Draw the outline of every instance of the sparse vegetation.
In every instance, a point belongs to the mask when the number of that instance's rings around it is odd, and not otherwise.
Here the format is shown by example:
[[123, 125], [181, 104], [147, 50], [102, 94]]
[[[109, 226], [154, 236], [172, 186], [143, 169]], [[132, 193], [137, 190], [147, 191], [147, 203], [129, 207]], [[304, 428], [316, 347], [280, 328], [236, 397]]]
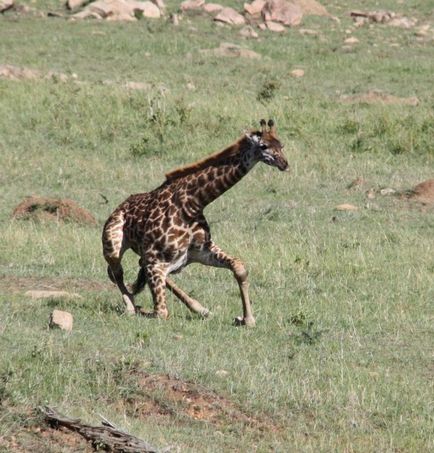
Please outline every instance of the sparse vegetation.
[[[0, 62], [76, 75], [78, 80], [0, 80], [0, 181], [2, 188], [0, 226], [0, 451], [85, 451], [86, 446], [69, 441], [59, 450], [63, 438], [41, 434], [32, 410], [39, 405], [56, 406], [60, 412], [99, 424], [99, 413], [128, 432], [157, 446], [176, 445], [183, 451], [385, 451], [420, 452], [434, 450], [433, 381], [434, 220], [432, 208], [406, 204], [397, 197], [366, 197], [367, 190], [388, 187], [403, 191], [434, 175], [433, 90], [434, 56], [431, 44], [417, 38], [414, 31], [377, 24], [353, 30], [360, 42], [350, 50], [341, 47], [351, 25], [346, 1], [324, 4], [342, 23], [326, 18], [306, 18], [302, 27], [318, 31], [317, 35], [300, 34], [298, 27], [281, 34], [260, 31], [260, 40], [243, 40], [235, 28], [221, 28], [197, 14], [173, 27], [169, 21], [117, 23], [5, 15], [0, 18]], [[224, 148], [264, 117], [274, 117], [292, 170], [288, 176], [260, 164], [242, 182], [206, 209], [217, 244], [244, 260], [249, 269], [256, 330], [235, 329], [229, 321], [239, 313], [238, 289], [228, 271], [194, 266], [173, 277], [180, 286], [212, 310], [214, 317], [205, 321], [195, 318], [170, 295], [172, 317], [166, 322], [123, 316], [120, 296], [108, 281], [100, 241], [102, 223], [118, 203], [132, 193], [151, 190], [163, 181], [165, 172]], [[95, 216], [99, 226], [26, 222], [10, 219], [15, 206], [27, 195], [72, 199]], [[143, 375], [187, 383], [187, 390], [211, 396], [231, 410], [216, 415], [216, 422], [196, 417], [192, 403], [168, 397], [166, 387], [144, 385]], [[419, 105], [351, 104], [340, 102], [341, 96], [374, 89], [401, 97], [418, 96]], [[264, 56], [260, 59], [222, 58], [200, 54], [199, 49], [215, 49], [221, 41], [243, 45]], [[433, 24], [429, 2], [384, 0], [380, 8], [390, 8]], [[24, 296], [25, 290], [48, 288], [79, 292], [81, 299], [32, 300]], [[70, 334], [47, 328], [49, 315], [55, 307], [74, 314], [74, 329]], [[127, 282], [136, 278], [137, 256], [126, 256]], [[55, 1], [38, 0], [30, 5], [46, 11], [61, 8]], [[333, 211], [342, 202], [359, 206], [357, 212]], [[126, 89], [127, 81], [148, 83], [149, 90]], [[299, 63], [306, 73], [295, 79], [288, 74]], [[356, 177], [363, 177], [362, 185], [346, 189]], [[151, 297], [146, 293], [136, 301], [149, 306]], [[378, 3], [368, 0], [362, 7], [378, 9]], [[176, 11], [178, 3], [170, 1], [167, 10]]]

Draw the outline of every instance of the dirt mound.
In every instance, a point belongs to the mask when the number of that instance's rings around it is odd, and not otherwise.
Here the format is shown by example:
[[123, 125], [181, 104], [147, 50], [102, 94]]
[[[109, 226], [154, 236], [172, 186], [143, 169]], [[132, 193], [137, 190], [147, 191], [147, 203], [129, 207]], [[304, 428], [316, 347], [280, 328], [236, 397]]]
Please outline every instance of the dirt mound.
[[407, 197], [408, 199], [416, 201], [425, 205], [434, 205], [434, 179], [430, 179], [418, 184], [412, 189], [408, 192]]
[[10, 411], [10, 415], [15, 416], [19, 419], [25, 420], [24, 424], [16, 427], [17, 429], [9, 433], [4, 436], [0, 436], [0, 451], [19, 453], [25, 453], [29, 452], [38, 453], [53, 452], [76, 453], [90, 453], [95, 451], [88, 442], [77, 434], [62, 428], [56, 429], [50, 427], [43, 423], [41, 417], [28, 408], [18, 407], [13, 408], [4, 406], [6, 412]]
[[279, 428], [269, 420], [249, 415], [230, 400], [202, 386], [165, 375], [155, 375], [139, 372], [137, 374], [140, 398], [137, 394], [123, 402], [129, 415], [142, 418], [152, 416], [161, 417], [180, 416], [195, 420], [207, 422], [217, 426], [222, 426], [231, 423], [238, 423], [259, 431], [275, 431]]
[[87, 225], [96, 225], [96, 220], [90, 212], [82, 208], [72, 200], [66, 199], [56, 199], [32, 196], [24, 199], [14, 210], [12, 215], [13, 219], [43, 221], [72, 222]]

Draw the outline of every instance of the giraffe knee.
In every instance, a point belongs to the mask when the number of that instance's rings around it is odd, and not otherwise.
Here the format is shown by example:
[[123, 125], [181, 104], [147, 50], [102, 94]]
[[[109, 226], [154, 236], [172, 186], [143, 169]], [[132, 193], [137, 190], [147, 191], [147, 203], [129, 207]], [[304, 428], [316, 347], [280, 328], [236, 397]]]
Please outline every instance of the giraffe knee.
[[233, 265], [233, 271], [237, 280], [240, 282], [244, 282], [247, 281], [248, 273], [248, 272], [244, 264], [244, 263], [239, 260], [235, 260], [234, 264]]

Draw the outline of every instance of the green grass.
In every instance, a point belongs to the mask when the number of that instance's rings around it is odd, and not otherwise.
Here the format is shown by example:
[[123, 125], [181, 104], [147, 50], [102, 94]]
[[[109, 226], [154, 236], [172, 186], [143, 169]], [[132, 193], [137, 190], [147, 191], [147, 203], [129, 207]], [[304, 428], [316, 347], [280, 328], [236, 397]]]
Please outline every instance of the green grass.
[[[185, 451], [426, 451], [434, 448], [433, 381], [434, 220], [432, 208], [425, 211], [385, 196], [368, 201], [365, 191], [372, 187], [407, 189], [433, 176], [434, 147], [432, 76], [434, 70], [432, 45], [417, 41], [414, 32], [380, 25], [354, 31], [360, 42], [350, 54], [342, 49], [350, 6], [334, 1], [329, 10], [341, 18], [341, 24], [325, 19], [307, 18], [304, 26], [320, 30], [320, 36], [303, 36], [295, 29], [282, 36], [264, 32], [258, 41], [244, 41], [235, 29], [217, 27], [204, 18], [194, 17], [174, 29], [169, 23], [140, 21], [136, 23], [68, 22], [56, 19], [0, 17], [0, 62], [78, 75], [78, 82], [0, 80], [0, 179], [3, 201], [0, 207], [0, 451], [3, 437], [20, 436], [31, 421], [29, 410], [41, 404], [55, 405], [65, 413], [97, 424], [99, 414], [157, 446], [176, 445]], [[243, 181], [206, 210], [215, 241], [231, 254], [241, 257], [250, 271], [251, 295], [258, 328], [251, 330], [233, 328], [230, 322], [241, 310], [237, 286], [230, 272], [191, 265], [175, 280], [215, 314], [206, 322], [194, 318], [169, 295], [170, 321], [162, 322], [123, 316], [119, 293], [107, 283], [100, 242], [101, 226], [111, 211], [131, 193], [150, 190], [162, 181], [165, 172], [229, 145], [262, 117], [275, 119], [291, 168], [290, 176], [259, 165]], [[122, 408], [118, 402], [143, 397], [132, 372], [137, 366], [151, 373], [167, 373], [202, 385], [231, 399], [248, 414], [272, 420], [279, 429], [261, 432], [237, 422], [219, 426], [175, 415], [171, 423], [155, 418], [138, 418]], [[26, 195], [72, 198], [98, 219], [99, 228], [11, 221], [12, 210]], [[339, 95], [365, 92], [374, 88], [401, 97], [418, 96], [419, 106], [340, 104]], [[200, 55], [200, 49], [217, 47], [221, 41], [233, 42], [263, 54], [260, 60], [222, 59]], [[82, 299], [35, 301], [24, 296], [25, 289], [55, 281], [58, 288], [79, 292]], [[49, 313], [56, 307], [74, 314], [74, 330], [70, 335], [47, 328]], [[419, 18], [420, 23], [433, 19], [425, 3], [414, 1], [399, 5], [399, 11]], [[121, 87], [126, 81], [149, 82], [154, 88], [148, 91], [130, 91]], [[128, 280], [134, 279], [138, 258], [128, 254], [125, 265]], [[355, 212], [335, 212], [334, 206], [349, 202], [361, 208]], [[367, 181], [363, 188], [348, 190], [347, 185], [359, 175]], [[297, 66], [306, 70], [303, 79], [293, 79], [288, 73]], [[57, 3], [38, 2], [36, 8], [58, 8]], [[151, 306], [147, 292], [139, 302]], [[375, 2], [366, 2], [366, 9], [378, 9]], [[395, 2], [386, 2], [382, 7], [398, 8]]]

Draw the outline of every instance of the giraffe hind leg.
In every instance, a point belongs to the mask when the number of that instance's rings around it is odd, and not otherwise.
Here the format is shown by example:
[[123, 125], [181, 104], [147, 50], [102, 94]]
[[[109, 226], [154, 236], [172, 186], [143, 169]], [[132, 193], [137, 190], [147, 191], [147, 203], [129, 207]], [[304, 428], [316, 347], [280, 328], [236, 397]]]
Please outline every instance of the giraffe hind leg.
[[133, 295], [128, 290], [125, 285], [123, 275], [123, 269], [121, 263], [122, 257], [127, 248], [123, 239], [123, 232], [122, 228], [124, 219], [112, 218], [106, 224], [104, 228], [102, 240], [103, 242], [103, 253], [108, 265], [107, 272], [110, 280], [116, 284], [121, 292], [123, 301], [128, 314], [134, 314], [136, 311]]
[[181, 289], [170, 279], [166, 278], [166, 287], [183, 303], [187, 306], [189, 310], [200, 315], [205, 318], [210, 316], [211, 312], [206, 308], [201, 305], [198, 301], [192, 298]]
[[118, 287], [121, 292], [123, 301], [125, 305], [125, 307], [127, 314], [133, 314], [136, 312], [136, 308], [134, 304], [134, 299], [133, 294], [130, 293], [125, 285], [123, 277], [123, 269], [120, 263], [110, 263], [107, 270], [110, 278]]

